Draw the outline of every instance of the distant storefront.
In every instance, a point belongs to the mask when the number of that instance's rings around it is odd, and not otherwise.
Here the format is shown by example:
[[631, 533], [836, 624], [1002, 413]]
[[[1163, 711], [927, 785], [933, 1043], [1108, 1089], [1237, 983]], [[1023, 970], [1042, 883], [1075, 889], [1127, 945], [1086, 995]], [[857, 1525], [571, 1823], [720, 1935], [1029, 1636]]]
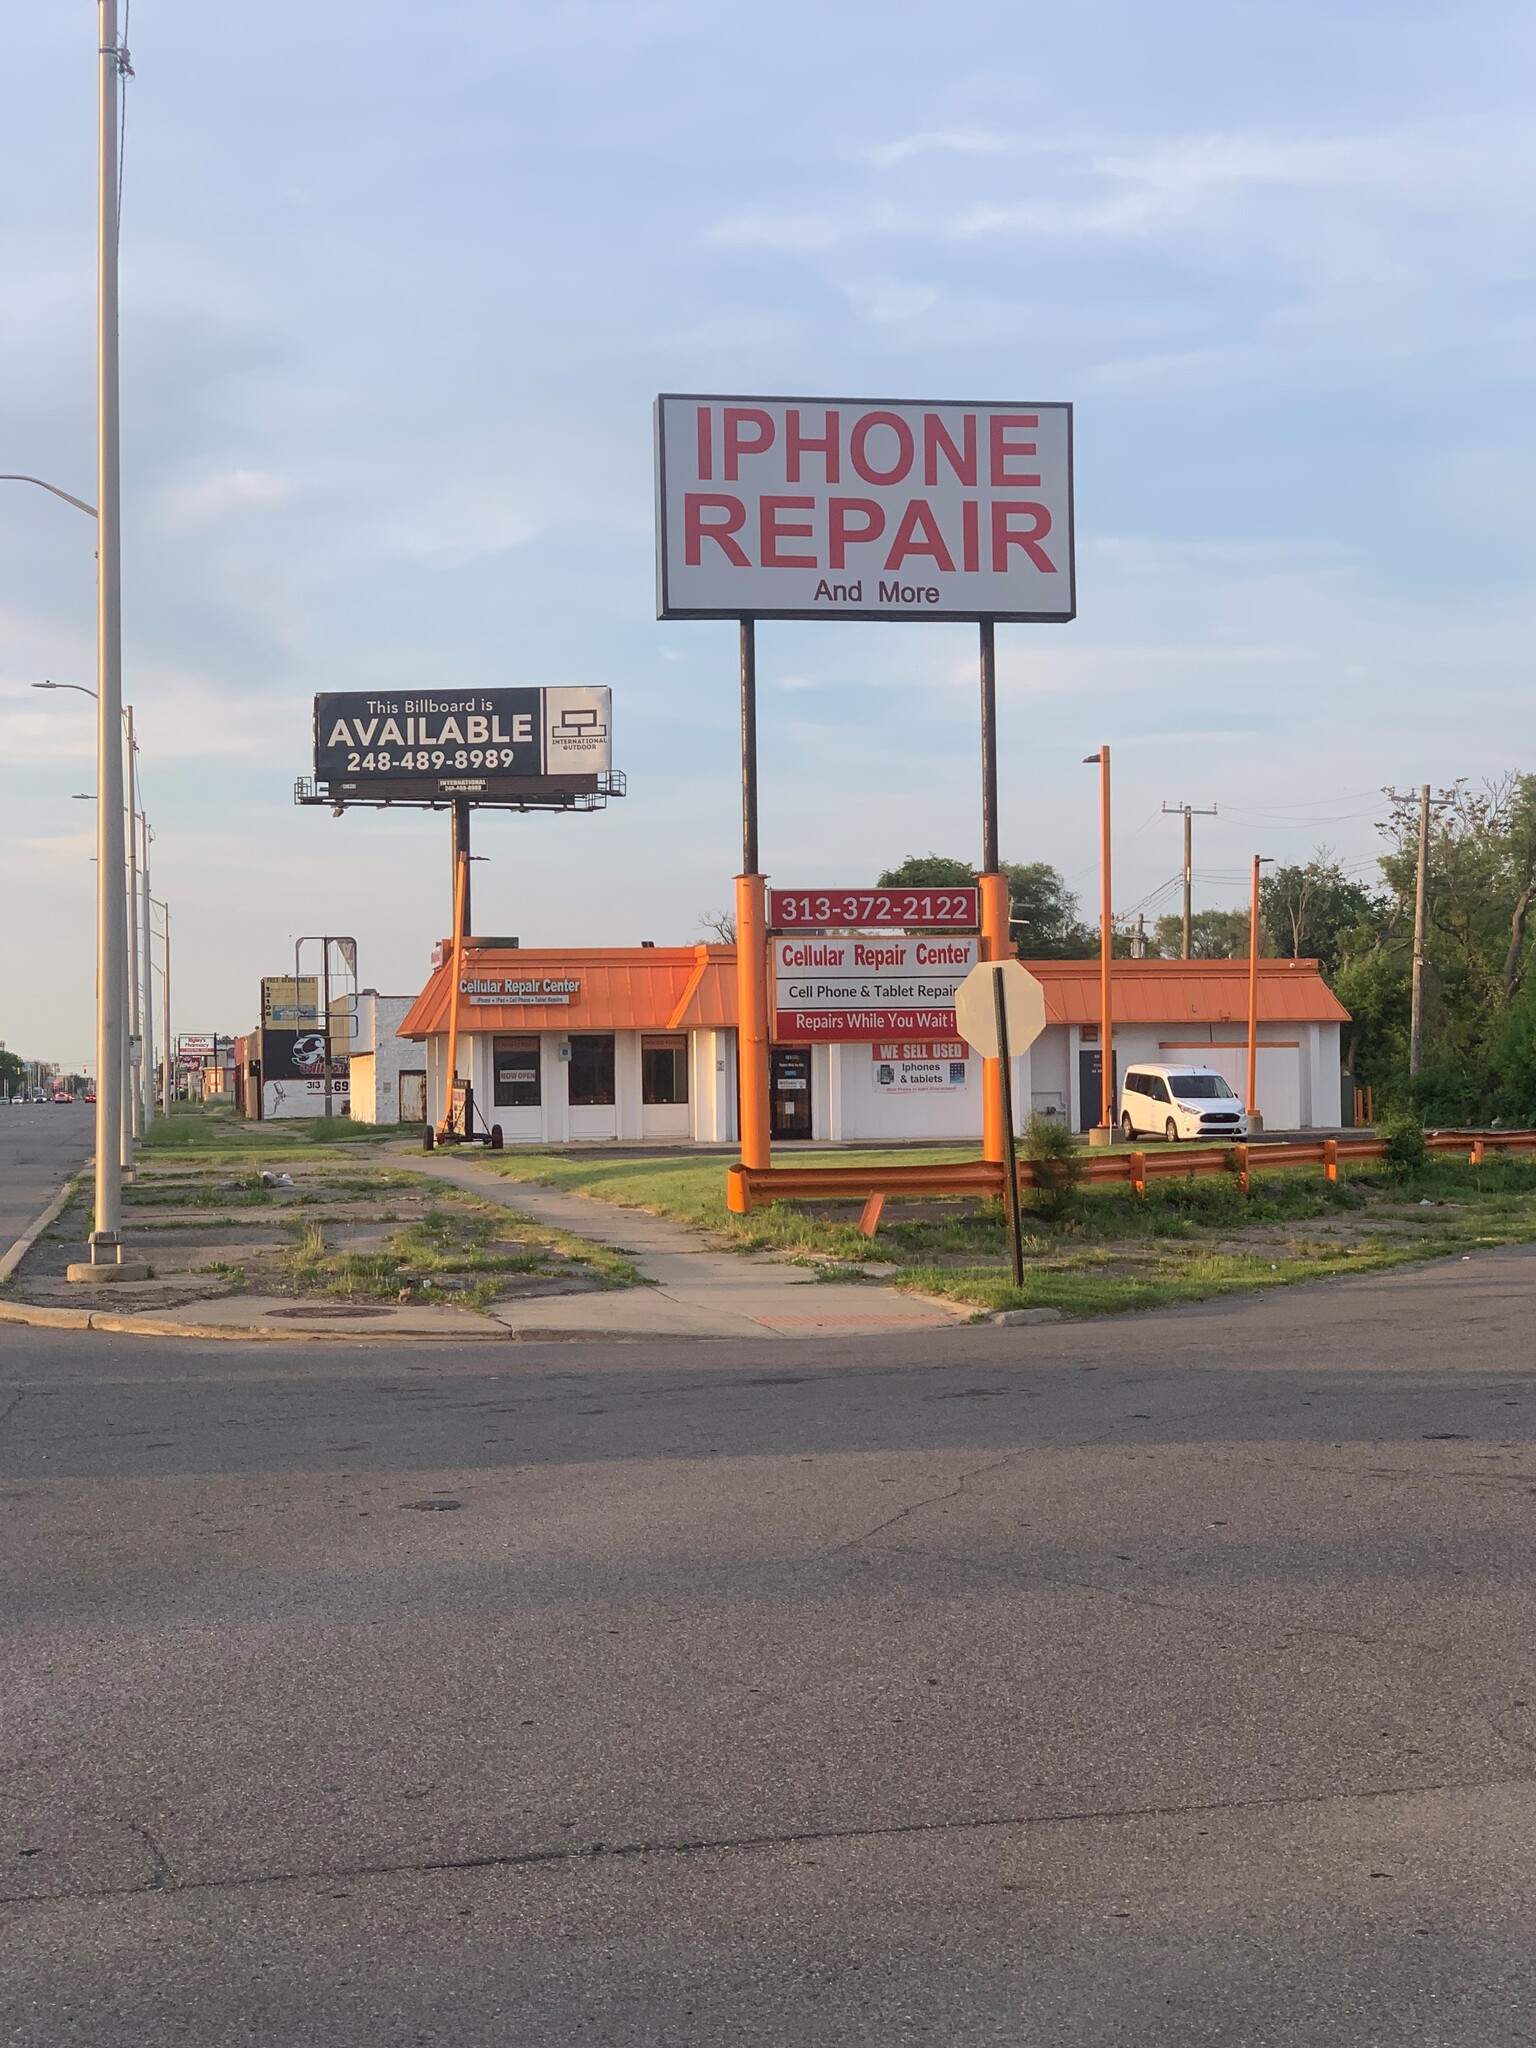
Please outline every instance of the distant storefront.
[[[687, 1141], [723, 1145], [737, 1141], [735, 949], [715, 946], [537, 951], [502, 949], [468, 942], [458, 993], [458, 1073], [472, 1082], [478, 1119], [501, 1126], [506, 1143]], [[979, 1139], [982, 1126], [981, 1064], [960, 1039], [934, 1035], [849, 1043], [775, 1044], [770, 1057], [772, 1129], [776, 1142]], [[1242, 1093], [1246, 1077], [1247, 962], [1117, 961], [1115, 968], [1115, 1062], [1184, 1061], [1215, 1067]], [[1333, 1128], [1340, 1122], [1340, 1026], [1348, 1016], [1311, 961], [1264, 960], [1259, 975], [1258, 1103], [1268, 1129]], [[1014, 1097], [1021, 1125], [1032, 1109], [1083, 1130], [1097, 1120], [1100, 1091], [1097, 961], [1027, 962], [1046, 988], [1048, 1029], [1015, 1066]], [[397, 1029], [421, 1047], [426, 1116], [435, 1123], [444, 1117], [450, 965], [438, 968]]]

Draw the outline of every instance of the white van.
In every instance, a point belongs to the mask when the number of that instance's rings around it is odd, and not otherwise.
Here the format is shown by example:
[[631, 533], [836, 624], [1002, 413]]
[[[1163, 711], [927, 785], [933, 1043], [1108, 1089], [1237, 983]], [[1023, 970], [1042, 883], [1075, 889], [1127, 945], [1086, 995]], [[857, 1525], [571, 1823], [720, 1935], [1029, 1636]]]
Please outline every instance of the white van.
[[1159, 1135], [1172, 1142], [1182, 1139], [1246, 1139], [1249, 1127], [1243, 1105], [1222, 1074], [1210, 1068], [1184, 1065], [1139, 1064], [1126, 1070], [1121, 1087], [1119, 1128], [1127, 1143], [1142, 1135]]

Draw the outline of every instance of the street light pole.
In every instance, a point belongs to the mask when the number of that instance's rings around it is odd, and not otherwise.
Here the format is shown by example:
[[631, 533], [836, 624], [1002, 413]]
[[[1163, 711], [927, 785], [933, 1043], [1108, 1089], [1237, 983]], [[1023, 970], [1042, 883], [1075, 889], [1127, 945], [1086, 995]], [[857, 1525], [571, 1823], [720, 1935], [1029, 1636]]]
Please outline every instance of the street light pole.
[[1113, 921], [1111, 855], [1111, 758], [1109, 745], [1103, 745], [1094, 755], [1084, 758], [1085, 765], [1100, 765], [1101, 883], [1100, 983], [1101, 1116], [1097, 1132], [1090, 1134], [1090, 1141], [1106, 1144], [1113, 1142], [1115, 1083], [1113, 1057], [1112, 974]]
[[1271, 858], [1254, 855], [1252, 862], [1248, 983], [1248, 1019], [1246, 1085], [1246, 1107], [1250, 1133], [1262, 1127], [1257, 1105], [1257, 1083], [1258, 975], [1261, 923], [1261, 869]]
[[143, 978], [140, 1078], [143, 1124], [146, 1131], [152, 1123], [155, 1104], [154, 1013], [151, 937], [151, 907], [150, 845], [153, 836], [146, 816], [141, 812], [136, 823], [142, 835], [141, 938], [141, 954]]
[[121, 1267], [122, 1178], [120, 1153], [124, 1082], [126, 925], [122, 757], [118, 292], [118, 100], [125, 55], [118, 43], [116, 0], [98, 0], [97, 585], [98, 698], [97, 711], [98, 864], [95, 1197], [89, 1268], [76, 1268], [87, 1279], [91, 1269]]

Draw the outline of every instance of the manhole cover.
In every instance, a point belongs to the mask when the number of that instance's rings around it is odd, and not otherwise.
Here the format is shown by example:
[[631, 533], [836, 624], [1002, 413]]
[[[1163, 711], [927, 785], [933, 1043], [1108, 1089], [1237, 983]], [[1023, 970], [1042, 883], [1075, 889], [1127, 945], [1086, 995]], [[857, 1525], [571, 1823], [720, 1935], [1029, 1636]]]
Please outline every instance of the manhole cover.
[[354, 1319], [387, 1316], [393, 1312], [385, 1307], [339, 1304], [274, 1309], [268, 1312], [275, 1318], [299, 1318]]

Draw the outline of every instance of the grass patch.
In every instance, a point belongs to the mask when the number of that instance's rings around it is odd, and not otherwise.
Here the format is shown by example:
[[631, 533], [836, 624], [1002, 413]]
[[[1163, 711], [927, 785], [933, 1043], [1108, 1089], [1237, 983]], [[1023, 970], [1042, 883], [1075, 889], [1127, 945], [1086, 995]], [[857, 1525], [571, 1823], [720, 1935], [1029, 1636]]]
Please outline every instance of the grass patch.
[[313, 1219], [294, 1219], [295, 1246], [284, 1261], [288, 1283], [301, 1294], [404, 1303], [449, 1303], [485, 1312], [518, 1276], [557, 1277], [575, 1273], [598, 1280], [606, 1288], [639, 1284], [638, 1270], [623, 1255], [470, 1197], [450, 1198], [418, 1220], [395, 1229], [382, 1249], [365, 1251], [328, 1250], [323, 1223]]
[[[1048, 1305], [1079, 1316], [1188, 1302], [1536, 1239], [1536, 1158], [1491, 1153], [1481, 1166], [1435, 1155], [1405, 1173], [1401, 1163], [1344, 1168], [1334, 1184], [1318, 1169], [1255, 1170], [1252, 1195], [1244, 1197], [1234, 1175], [1153, 1179], [1141, 1199], [1127, 1186], [1090, 1185], [1028, 1200], [1025, 1285], [1012, 1287], [1001, 1203], [888, 1199], [877, 1238], [867, 1241], [856, 1230], [856, 1202], [785, 1202], [740, 1218], [725, 1209], [726, 1171], [719, 1159], [607, 1159], [521, 1152], [496, 1164], [499, 1171], [671, 1218], [743, 1253], [770, 1249], [829, 1265], [831, 1278], [868, 1259], [896, 1265], [893, 1285], [987, 1309]], [[839, 1153], [827, 1164], [898, 1163], [910, 1153]], [[973, 1158], [970, 1147], [924, 1157]]]

